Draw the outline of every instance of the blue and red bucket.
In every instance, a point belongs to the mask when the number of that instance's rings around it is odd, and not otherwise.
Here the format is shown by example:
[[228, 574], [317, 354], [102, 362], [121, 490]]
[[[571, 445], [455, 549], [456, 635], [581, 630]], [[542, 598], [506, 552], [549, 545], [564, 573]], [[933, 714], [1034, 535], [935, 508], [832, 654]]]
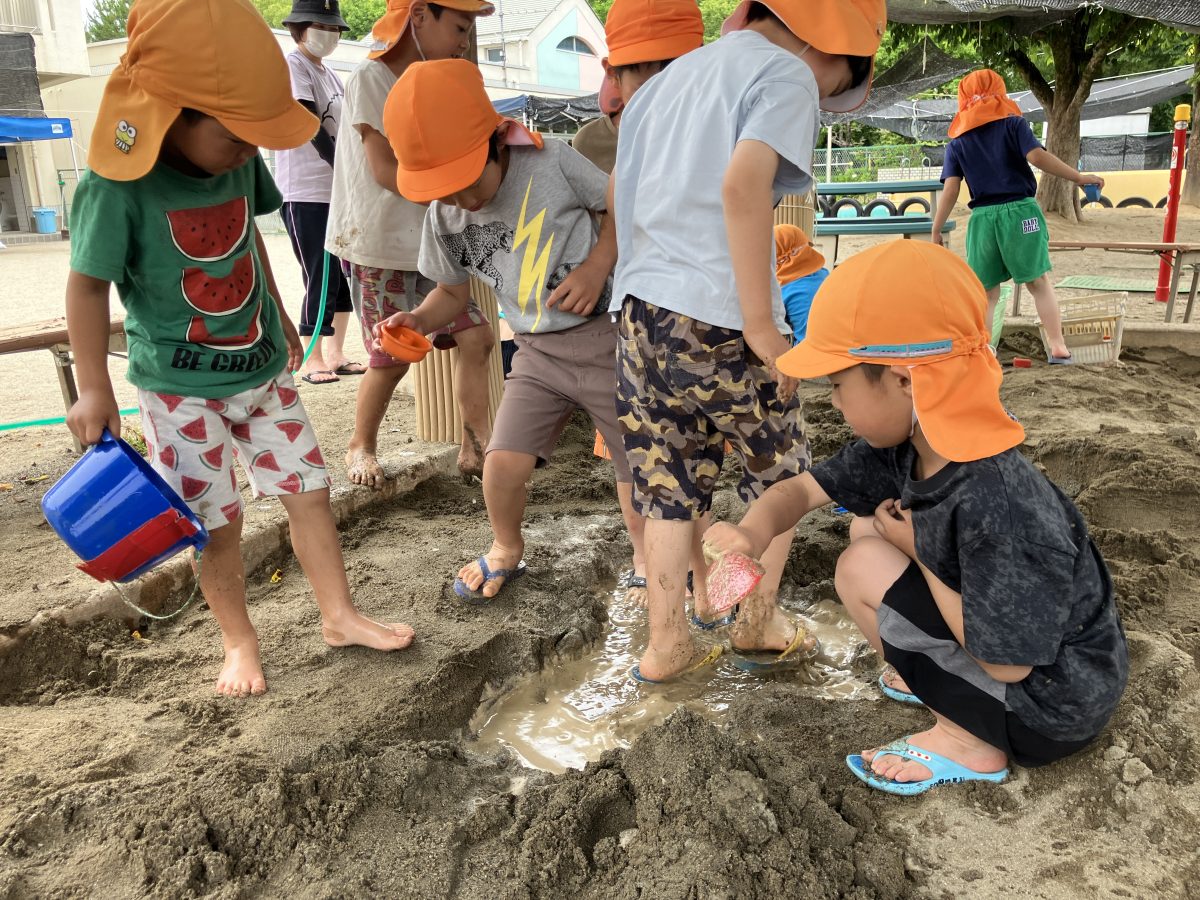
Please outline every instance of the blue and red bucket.
[[83, 561], [77, 567], [99, 581], [128, 582], [190, 546], [199, 551], [208, 543], [208, 531], [177, 494], [125, 441], [113, 438], [106, 429], [100, 442], [89, 449], [44, 496], [40, 504], [48, 523]]

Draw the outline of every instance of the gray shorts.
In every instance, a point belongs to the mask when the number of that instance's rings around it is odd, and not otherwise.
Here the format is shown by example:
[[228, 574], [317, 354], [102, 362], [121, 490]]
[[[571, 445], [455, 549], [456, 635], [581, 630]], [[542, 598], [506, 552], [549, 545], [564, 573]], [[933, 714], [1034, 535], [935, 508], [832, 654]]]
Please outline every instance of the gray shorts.
[[571, 329], [557, 332], [515, 335], [517, 350], [496, 418], [488, 451], [501, 450], [525, 453], [537, 457], [539, 466], [546, 464], [571, 413], [579, 407], [588, 414], [612, 451], [617, 482], [628, 483], [633, 479], [625, 455], [616, 411], [616, 361], [617, 327], [608, 315], [602, 315]]

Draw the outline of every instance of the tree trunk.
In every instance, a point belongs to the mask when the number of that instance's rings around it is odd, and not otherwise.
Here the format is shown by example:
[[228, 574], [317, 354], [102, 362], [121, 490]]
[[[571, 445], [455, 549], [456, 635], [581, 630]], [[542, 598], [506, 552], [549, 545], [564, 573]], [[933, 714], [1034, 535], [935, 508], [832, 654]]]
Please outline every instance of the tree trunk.
[[[1048, 123], [1046, 146], [1048, 151], [1073, 168], [1078, 165], [1081, 142], [1080, 133], [1080, 113], [1081, 103], [1066, 102], [1060, 93], [1054, 105], [1047, 109]], [[1078, 222], [1080, 218], [1079, 191], [1074, 183], [1043, 173], [1041, 177], [1036, 197], [1045, 213], [1057, 213], [1071, 222]]]
[[1181, 203], [1200, 207], [1200, 124], [1196, 120], [1200, 113], [1200, 36], [1193, 47], [1197, 60], [1195, 67], [1196, 75], [1193, 92], [1193, 118], [1187, 152]]

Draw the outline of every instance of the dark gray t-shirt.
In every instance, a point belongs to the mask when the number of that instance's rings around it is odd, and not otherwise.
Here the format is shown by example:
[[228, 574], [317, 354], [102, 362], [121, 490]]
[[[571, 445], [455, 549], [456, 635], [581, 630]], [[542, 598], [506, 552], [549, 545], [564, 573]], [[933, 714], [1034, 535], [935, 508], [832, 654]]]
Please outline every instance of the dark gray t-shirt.
[[1108, 570], [1088, 534], [1085, 521], [1074, 504], [1015, 449], [972, 463], [951, 463], [928, 480], [918, 481], [911, 477], [917, 454], [910, 441], [894, 448], [876, 449], [859, 439], [810, 471], [829, 496], [856, 515], [871, 515], [883, 500], [899, 498], [912, 512], [916, 552], [922, 563], [949, 587], [962, 595], [965, 649], [976, 658], [989, 663], [1034, 667], [1027, 679], [1007, 687], [1006, 704], [1028, 727], [1055, 740], [1082, 740], [1095, 736], [1111, 715], [1125, 687], [1128, 673], [1127, 649]]

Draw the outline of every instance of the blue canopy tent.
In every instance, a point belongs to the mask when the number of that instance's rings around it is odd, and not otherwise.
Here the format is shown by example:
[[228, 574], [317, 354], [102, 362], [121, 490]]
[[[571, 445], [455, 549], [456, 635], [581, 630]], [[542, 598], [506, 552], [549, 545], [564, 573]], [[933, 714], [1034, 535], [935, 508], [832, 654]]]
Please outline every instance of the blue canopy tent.
[[[64, 139], [68, 141], [77, 184], [80, 176], [80, 172], [73, 138], [73, 131], [70, 119], [62, 118], [51, 118], [35, 115], [29, 116], [0, 116], [0, 145], [26, 143], [36, 141]], [[68, 213], [64, 194], [60, 197], [63, 226], [65, 229]]]

